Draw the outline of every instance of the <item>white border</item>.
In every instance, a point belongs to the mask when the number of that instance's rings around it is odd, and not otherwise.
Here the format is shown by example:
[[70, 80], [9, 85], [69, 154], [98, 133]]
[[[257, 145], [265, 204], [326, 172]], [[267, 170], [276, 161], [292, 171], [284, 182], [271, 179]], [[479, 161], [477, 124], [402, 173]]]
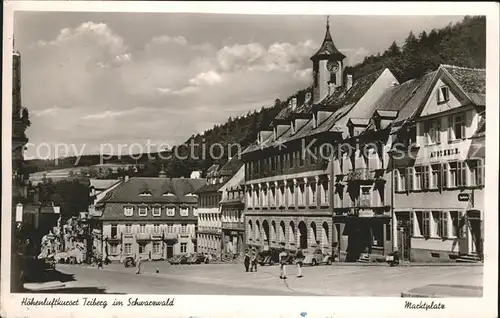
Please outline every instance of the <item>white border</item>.
[[[483, 298], [471, 299], [445, 299], [437, 300], [446, 305], [446, 310], [404, 310], [404, 302], [409, 299], [377, 297], [280, 297], [220, 296], [175, 296], [175, 307], [164, 307], [150, 308], [144, 307], [102, 308], [32, 308], [28, 310], [20, 306], [21, 298], [30, 296], [7, 293], [9, 289], [11, 220], [11, 150], [11, 93], [3, 94], [2, 139], [2, 244], [1, 299], [2, 315], [7, 311], [7, 317], [22, 317], [44, 315], [55, 317], [80, 316], [85, 317], [93, 315], [105, 316], [146, 316], [245, 317], [255, 316], [266, 317], [300, 317], [300, 312], [307, 312], [307, 317], [356, 317], [361, 315], [390, 317], [409, 316], [440, 316], [467, 317], [471, 316], [496, 317], [498, 258], [497, 242], [498, 238], [498, 126], [495, 120], [499, 118], [499, 94], [499, 61], [498, 57], [499, 39], [499, 6], [494, 3], [476, 2], [347, 2], [331, 3], [307, 2], [206, 2], [72, 1], [13, 1], [4, 4], [3, 70], [3, 92], [10, 92], [12, 83], [12, 36], [14, 11], [75, 11], [98, 12], [185, 12], [246, 14], [347, 15], [487, 15], [487, 75], [488, 133], [486, 137], [487, 157], [485, 220], [485, 252]], [[123, 298], [124, 302], [133, 295], [119, 296], [97, 295], [101, 299]], [[164, 299], [168, 295], [142, 295], [141, 299]], [[61, 300], [84, 296], [61, 295]], [[38, 299], [49, 295], [36, 294]]]

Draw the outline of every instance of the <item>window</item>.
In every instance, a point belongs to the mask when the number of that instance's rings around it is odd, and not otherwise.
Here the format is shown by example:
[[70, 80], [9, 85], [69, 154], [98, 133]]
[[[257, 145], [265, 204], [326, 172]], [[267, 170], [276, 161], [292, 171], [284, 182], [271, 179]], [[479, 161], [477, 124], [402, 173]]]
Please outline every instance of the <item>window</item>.
[[421, 190], [422, 181], [423, 167], [422, 166], [418, 166], [414, 168], [415, 171], [414, 176], [415, 178], [413, 190]]
[[438, 89], [437, 94], [438, 95], [437, 97], [438, 103], [444, 103], [448, 101], [449, 101], [449, 88], [446, 86], [442, 86]]
[[430, 188], [429, 183], [429, 166], [422, 166], [421, 169], [421, 174], [420, 187], [422, 190], [426, 190]]
[[133, 214], [133, 207], [131, 206], [127, 206], [125, 207], [124, 208], [124, 216], [132, 216]]
[[299, 159], [299, 166], [304, 166], [305, 162], [304, 157], [305, 156], [305, 152], [299, 151], [297, 151], [297, 156]]
[[407, 175], [407, 170], [406, 172], [404, 168], [398, 169], [399, 171], [398, 173], [399, 177], [399, 187], [400, 191], [406, 191], [407, 189], [407, 182], [408, 184]]
[[184, 207], [180, 209], [180, 215], [184, 217], [187, 217], [189, 214], [189, 209], [186, 207]]
[[111, 238], [116, 238], [117, 236], [117, 225], [111, 225]]
[[182, 224], [181, 227], [181, 232], [182, 234], [186, 234], [187, 232], [187, 226], [186, 224]]
[[126, 224], [125, 227], [125, 233], [130, 234], [132, 233], [132, 225], [130, 224]]
[[452, 229], [450, 237], [454, 237], [459, 238], [460, 236], [460, 216], [459, 211], [450, 211], [449, 214], [450, 214], [451, 226], [452, 224], [451, 229]]
[[393, 172], [394, 179], [393, 182], [394, 191], [397, 192], [401, 191], [400, 178], [400, 174], [398, 169], [395, 169]]
[[295, 154], [296, 153], [292, 152], [290, 153], [289, 154], [289, 167], [292, 168], [294, 167]]
[[153, 242], [152, 249], [152, 253], [155, 254], [160, 254], [160, 243], [158, 242]]
[[124, 246], [124, 254], [131, 254], [131, 243], [125, 243]]
[[148, 191], [144, 191], [140, 193], [139, 192], [139, 196], [151, 196], [151, 193]]
[[146, 206], [143, 206], [139, 207], [139, 216], [147, 216], [147, 208]]
[[139, 250], [139, 254], [147, 253], [146, 252], [146, 245], [144, 244], [139, 244], [138, 246]]
[[172, 224], [168, 224], [167, 227], [167, 233], [173, 233], [173, 225]]
[[448, 233], [448, 216], [447, 212], [437, 211], [433, 211], [432, 214], [434, 225], [434, 231], [433, 236], [436, 236], [442, 238], [446, 238]]
[[412, 167], [408, 167], [407, 170], [407, 188], [409, 191], [414, 190], [414, 168]]
[[441, 119], [436, 119], [425, 123], [425, 132], [427, 139], [427, 143], [425, 144], [439, 144], [440, 142]]
[[139, 225], [139, 233], [145, 233], [146, 231], [146, 226], [144, 224], [140, 224], [142, 225]]
[[462, 139], [466, 138], [465, 133], [465, 118], [464, 114], [456, 114], [458, 115], [453, 115], [449, 117], [449, 124], [448, 137], [450, 141]]
[[110, 253], [111, 255], [116, 254], [118, 254], [118, 249], [116, 244], [112, 244], [108, 245], [110, 246]]
[[418, 235], [422, 236], [427, 237], [430, 235], [429, 226], [429, 212], [425, 211], [416, 211], [415, 214], [416, 214], [417, 224], [417, 230], [414, 235]]
[[156, 233], [160, 233], [160, 225], [158, 224], [154, 224], [153, 227], [153, 232]]
[[449, 165], [449, 183], [448, 187], [452, 188], [455, 187], [461, 187], [466, 185], [466, 170], [465, 163], [463, 162], [450, 162]]
[[161, 207], [153, 207], [152, 210], [152, 215], [155, 216], [161, 216]]
[[180, 248], [180, 252], [183, 253], [187, 253], [187, 243], [181, 243]]
[[442, 176], [441, 171], [441, 165], [439, 164], [435, 164], [431, 166], [431, 173], [430, 188], [435, 189], [440, 189], [441, 187], [441, 180]]
[[471, 174], [470, 185], [473, 186], [480, 186], [484, 185], [484, 169], [483, 162], [482, 158], [477, 160], [469, 161], [468, 163]]
[[311, 197], [310, 204], [313, 205], [317, 205], [317, 199], [316, 188], [316, 184], [314, 183], [312, 183], [309, 185], [310, 189], [310, 193]]
[[175, 208], [173, 207], [168, 207], [166, 210], [167, 216], [175, 216]]
[[361, 187], [360, 203], [360, 207], [370, 207], [371, 205], [371, 187]]

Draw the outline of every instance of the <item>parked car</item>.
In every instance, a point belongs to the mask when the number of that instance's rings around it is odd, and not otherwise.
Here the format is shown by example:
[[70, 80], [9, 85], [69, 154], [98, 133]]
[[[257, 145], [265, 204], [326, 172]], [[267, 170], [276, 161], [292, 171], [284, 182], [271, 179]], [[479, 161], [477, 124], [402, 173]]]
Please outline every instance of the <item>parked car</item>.
[[179, 264], [189, 264], [188, 262], [189, 258], [190, 260], [191, 254], [184, 254], [183, 256], [182, 254], [179, 260]]
[[209, 262], [208, 257], [203, 254], [199, 253], [194, 253], [188, 258], [187, 263], [190, 264], [204, 264], [202, 263], [208, 264]]
[[180, 260], [182, 256], [183, 255], [175, 255], [171, 257], [168, 261], [171, 265], [176, 265], [180, 264]]
[[274, 249], [270, 249], [272, 250], [263, 251], [259, 253], [258, 257], [258, 261], [261, 266], [268, 265], [272, 266], [273, 265], [277, 263], [279, 263], [279, 253]]
[[325, 254], [320, 250], [322, 249], [316, 249], [313, 253], [307, 254], [305, 256], [303, 263], [304, 265], [308, 265], [315, 266], [319, 264], [323, 264], [330, 265], [334, 262], [334, 257], [330, 254], [329, 253]]
[[123, 262], [125, 267], [134, 267], [136, 265], [135, 260], [133, 257], [129, 256], [125, 258]]

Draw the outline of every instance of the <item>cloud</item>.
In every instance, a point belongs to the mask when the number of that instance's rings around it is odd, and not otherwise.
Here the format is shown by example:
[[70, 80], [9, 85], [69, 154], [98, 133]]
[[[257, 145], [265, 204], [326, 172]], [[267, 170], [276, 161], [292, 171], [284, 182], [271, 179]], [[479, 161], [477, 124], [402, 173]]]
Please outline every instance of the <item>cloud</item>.
[[223, 81], [221, 77], [217, 72], [213, 71], [208, 71], [210, 72], [204, 72], [199, 74], [195, 77], [189, 80], [189, 83], [193, 85], [199, 86], [204, 85], [214, 85], [219, 83]]
[[218, 47], [211, 43], [190, 41], [190, 37], [179, 35], [163, 35], [151, 38], [140, 45], [128, 43], [125, 38], [115, 32], [106, 23], [86, 22], [76, 27], [62, 29], [51, 40], [37, 41], [23, 55], [23, 89], [26, 93], [23, 100], [37, 118], [29, 129], [30, 140], [34, 142], [50, 141], [86, 144], [88, 149], [98, 149], [100, 142], [128, 143], [167, 139], [171, 143], [182, 143], [190, 136], [225, 121], [229, 116], [234, 117], [245, 114], [250, 110], [272, 105], [276, 98], [283, 98], [308, 85], [310, 77], [310, 56], [316, 47], [312, 41], [303, 41], [295, 43], [279, 42], [264, 45], [258, 42], [226, 44]]

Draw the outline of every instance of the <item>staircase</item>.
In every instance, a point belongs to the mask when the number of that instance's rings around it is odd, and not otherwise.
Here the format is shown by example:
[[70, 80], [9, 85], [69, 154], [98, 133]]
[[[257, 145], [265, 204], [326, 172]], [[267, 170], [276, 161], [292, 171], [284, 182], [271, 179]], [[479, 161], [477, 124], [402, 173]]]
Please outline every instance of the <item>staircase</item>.
[[478, 255], [474, 254], [466, 254], [468, 255], [463, 255], [459, 256], [456, 260], [457, 263], [476, 263], [481, 262], [481, 258]]

